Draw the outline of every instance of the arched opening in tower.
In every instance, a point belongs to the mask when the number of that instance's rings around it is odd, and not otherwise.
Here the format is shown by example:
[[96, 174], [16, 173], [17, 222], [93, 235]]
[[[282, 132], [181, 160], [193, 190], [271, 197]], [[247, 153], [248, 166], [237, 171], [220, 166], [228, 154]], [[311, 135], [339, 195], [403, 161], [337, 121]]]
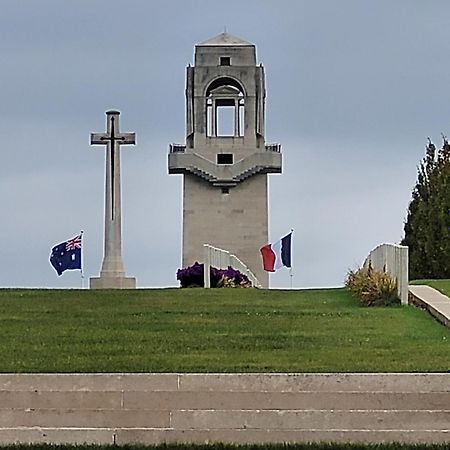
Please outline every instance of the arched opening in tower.
[[224, 77], [215, 80], [208, 86], [206, 94], [206, 128], [208, 137], [243, 137], [245, 132], [245, 95], [242, 86], [235, 79]]

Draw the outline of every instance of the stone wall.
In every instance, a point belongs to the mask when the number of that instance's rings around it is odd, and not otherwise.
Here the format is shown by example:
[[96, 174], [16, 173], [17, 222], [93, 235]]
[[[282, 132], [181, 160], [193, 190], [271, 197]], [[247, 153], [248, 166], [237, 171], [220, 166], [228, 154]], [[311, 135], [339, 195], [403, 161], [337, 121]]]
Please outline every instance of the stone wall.
[[204, 262], [204, 251], [203, 244], [207, 243], [213, 246], [224, 249], [235, 255], [251, 270], [263, 287], [268, 287], [268, 273], [264, 271], [259, 249], [268, 242], [267, 174], [258, 174], [230, 189], [228, 193], [224, 193], [216, 187], [193, 175], [184, 174], [183, 222], [183, 267], [189, 266], [196, 262]]
[[372, 268], [378, 271], [384, 271], [388, 273], [397, 280], [397, 291], [402, 304], [408, 304], [408, 247], [394, 244], [389, 244], [385, 243], [380, 245], [371, 251], [364, 263], [364, 267], [367, 267], [370, 261]]
[[216, 441], [242, 443], [262, 442], [325, 441], [356, 441], [373, 442], [392, 441], [415, 442], [450, 442], [450, 387], [447, 374], [418, 374], [42, 374], [38, 375], [16, 374], [0, 374], [0, 443], [26, 442], [109, 443], [212, 442]]

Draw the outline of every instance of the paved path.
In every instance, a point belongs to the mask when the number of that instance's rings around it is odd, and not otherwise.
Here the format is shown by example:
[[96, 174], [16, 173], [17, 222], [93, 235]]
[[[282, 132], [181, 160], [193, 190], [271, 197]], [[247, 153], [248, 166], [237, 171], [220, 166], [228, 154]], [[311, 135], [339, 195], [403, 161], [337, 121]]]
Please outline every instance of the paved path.
[[435, 289], [425, 285], [409, 285], [409, 291], [413, 298], [413, 303], [415, 303], [426, 308], [430, 313], [446, 326], [450, 327], [450, 298], [442, 294]]

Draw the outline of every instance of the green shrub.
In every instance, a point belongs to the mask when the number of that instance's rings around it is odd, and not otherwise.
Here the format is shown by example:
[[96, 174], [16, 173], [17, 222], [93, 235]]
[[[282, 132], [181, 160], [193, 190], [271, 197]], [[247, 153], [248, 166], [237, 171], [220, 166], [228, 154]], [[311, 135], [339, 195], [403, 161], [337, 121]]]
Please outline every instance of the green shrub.
[[360, 301], [363, 306], [372, 306], [381, 305], [385, 306], [401, 303], [397, 291], [397, 285], [396, 280], [392, 278], [389, 274], [383, 271], [376, 271], [370, 265], [366, 268], [362, 268], [355, 271], [350, 270], [344, 283], [349, 289]]

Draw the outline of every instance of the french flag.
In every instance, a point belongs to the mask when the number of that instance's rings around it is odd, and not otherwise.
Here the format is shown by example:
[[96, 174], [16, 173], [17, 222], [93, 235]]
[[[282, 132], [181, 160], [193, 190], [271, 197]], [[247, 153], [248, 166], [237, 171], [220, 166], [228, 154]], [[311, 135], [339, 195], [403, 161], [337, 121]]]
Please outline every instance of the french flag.
[[263, 246], [260, 250], [262, 257], [264, 270], [270, 272], [274, 272], [278, 269], [284, 266], [291, 268], [291, 240], [292, 232], [290, 233], [274, 243]]

